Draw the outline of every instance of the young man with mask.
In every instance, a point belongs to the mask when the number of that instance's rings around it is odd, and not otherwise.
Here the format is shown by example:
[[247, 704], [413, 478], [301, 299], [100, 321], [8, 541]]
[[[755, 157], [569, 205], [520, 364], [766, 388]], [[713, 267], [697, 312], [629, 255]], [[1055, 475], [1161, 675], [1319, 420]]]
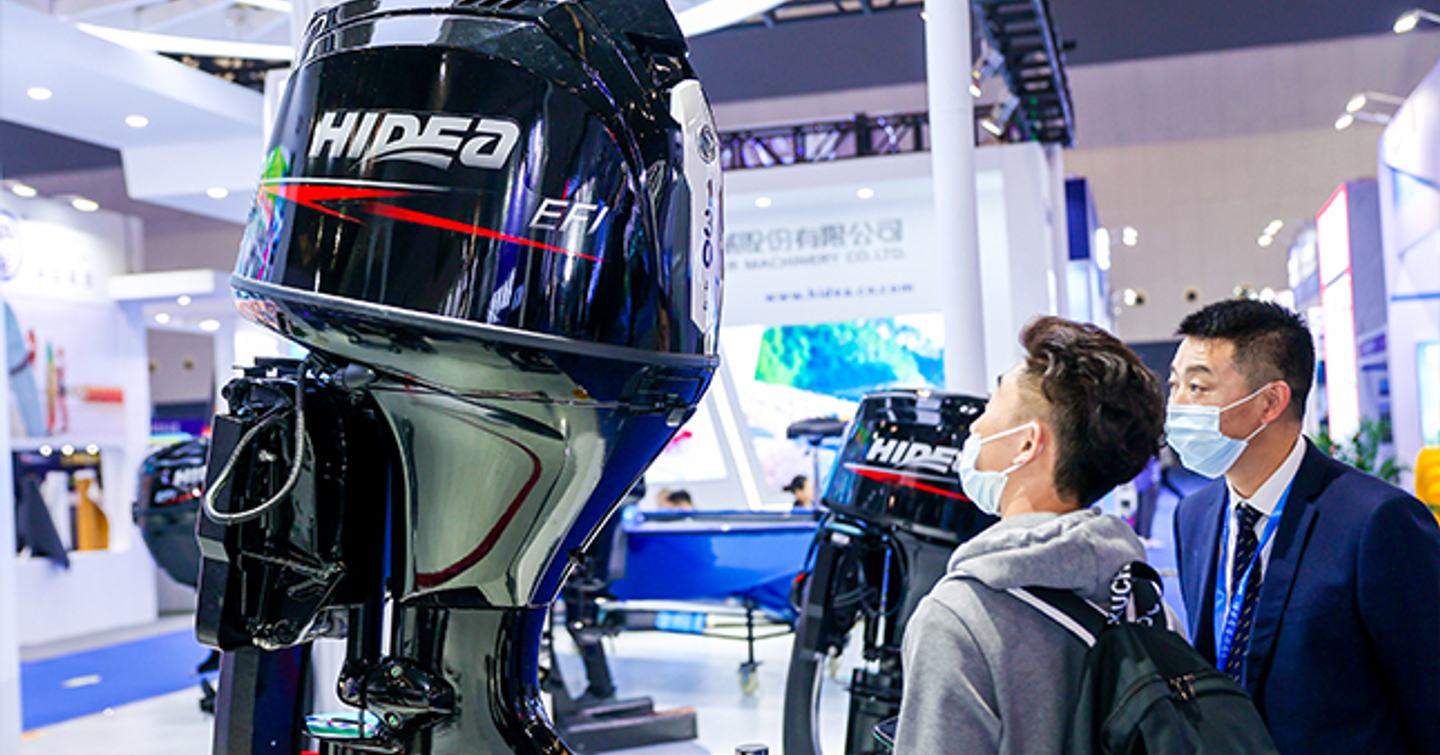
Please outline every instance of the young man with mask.
[[1234, 300], [1211, 305], [1187, 317], [1178, 328], [1183, 340], [1172, 363], [1166, 437], [1186, 467], [1216, 481], [1180, 501], [1175, 518], [1175, 540], [1182, 591], [1196, 648], [1250, 692], [1281, 753], [1440, 753], [1440, 529], [1421, 503], [1397, 488], [1328, 458], [1301, 436], [1303, 410], [1316, 364], [1311, 336], [1300, 316], [1274, 303]]
[[1110, 581], [1124, 564], [1144, 558], [1143, 546], [1125, 523], [1088, 507], [1118, 484], [1135, 477], [1160, 447], [1164, 408], [1159, 380], [1118, 340], [1099, 328], [1045, 316], [1028, 325], [1021, 337], [1026, 359], [1001, 377], [984, 413], [973, 422], [959, 462], [963, 489], [980, 509], [1001, 516], [1001, 521], [959, 547], [951, 557], [946, 575], [921, 603], [907, 625], [903, 641], [904, 691], [895, 752], [909, 754], [1052, 753], [1061, 751], [1067, 717], [1074, 706], [1086, 646], [1058, 624], [1007, 591], [1012, 588], [1041, 586], [1073, 591], [1094, 602], [1108, 599]]

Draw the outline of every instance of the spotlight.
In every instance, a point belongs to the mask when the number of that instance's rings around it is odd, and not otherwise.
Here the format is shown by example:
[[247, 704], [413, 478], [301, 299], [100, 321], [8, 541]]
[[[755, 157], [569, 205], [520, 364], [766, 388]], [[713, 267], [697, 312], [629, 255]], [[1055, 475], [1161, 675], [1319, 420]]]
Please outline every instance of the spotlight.
[[162, 312], [157, 314], [154, 316], [154, 320], [157, 324], [164, 325], [169, 324], [173, 317], [168, 313]]
[[27, 88], [27, 96], [32, 99], [38, 101], [43, 101], [51, 99], [53, 95], [52, 90], [41, 86]]
[[38, 191], [33, 187], [18, 181], [13, 181], [9, 183], [9, 190], [18, 197], [27, 199], [37, 197]]
[[864, 187], [856, 190], [856, 196], [862, 200], [868, 200], [874, 198], [875, 192], [872, 188]]
[[223, 199], [229, 196], [229, 192], [226, 188], [217, 186], [215, 187], [211, 187], [206, 190], [206, 194], [209, 198], [217, 200]]
[[1373, 91], [1365, 91], [1353, 95], [1347, 102], [1345, 106], [1345, 113], [1356, 114], [1376, 104], [1383, 106], [1396, 107], [1404, 104], [1406, 98], [1396, 95]]
[[1404, 34], [1414, 30], [1423, 20], [1431, 23], [1440, 24], [1440, 15], [1423, 9], [1415, 8], [1404, 13], [1396, 19], [1392, 28], [1395, 34]]
[[88, 444], [85, 449], [85, 453], [92, 455], [98, 454], [100, 450], [99, 446], [96, 444]]
[[979, 85], [975, 83], [971, 83], [969, 86], [969, 92], [973, 98], [978, 99], [982, 96], [983, 92]]
[[179, 295], [176, 300], [177, 305], [183, 307], [188, 306], [192, 303], [192, 299], [189, 295]]
[[75, 196], [70, 201], [71, 206], [78, 211], [88, 213], [94, 212], [100, 209], [99, 203], [91, 199], [81, 196]]
[[990, 117], [980, 119], [980, 125], [988, 132], [997, 138], [1004, 136], [1004, 129], [999, 125]]
[[1122, 244], [1128, 247], [1135, 247], [1138, 243], [1138, 229], [1132, 226], [1124, 226], [1121, 230], [1121, 240]]
[[1275, 236], [1279, 230], [1281, 230], [1284, 224], [1282, 219], [1274, 219], [1267, 224], [1264, 231], [1265, 235]]
[[773, 202], [771, 198], [762, 196], [755, 199], [755, 207], [763, 209], [768, 208], [772, 206]]
[[1335, 130], [1345, 130], [1358, 121], [1380, 125], [1385, 125], [1391, 122], [1391, 116], [1386, 114], [1359, 111], [1354, 113], [1345, 113], [1338, 117], [1334, 124]]
[[212, 319], [206, 319], [198, 322], [198, 327], [203, 331], [212, 333], [218, 331], [222, 325], [218, 320]]
[[127, 126], [137, 129], [146, 128], [149, 124], [149, 119], [145, 115], [133, 114], [125, 117], [124, 121]]
[[1262, 248], [1268, 248], [1274, 243], [1274, 236], [1268, 233], [1260, 236], [1257, 241], [1258, 246]]

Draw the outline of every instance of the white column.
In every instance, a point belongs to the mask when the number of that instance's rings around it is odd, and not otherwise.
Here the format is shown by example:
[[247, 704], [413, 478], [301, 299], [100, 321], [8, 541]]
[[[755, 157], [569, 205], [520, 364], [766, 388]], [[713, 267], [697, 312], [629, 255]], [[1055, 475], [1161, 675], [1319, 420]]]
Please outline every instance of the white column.
[[212, 349], [214, 364], [213, 378], [214, 404], [216, 413], [226, 413], [227, 406], [221, 392], [225, 385], [238, 375], [237, 367], [247, 367], [252, 365], [238, 365], [236, 344], [238, 317], [227, 317], [220, 319], [221, 327], [212, 334]]
[[993, 378], [986, 375], [975, 187], [973, 102], [968, 90], [972, 65], [971, 44], [971, 3], [967, 0], [926, 0], [926, 58], [937, 238], [941, 247], [942, 309], [945, 331], [945, 388], [980, 396], [987, 395]]
[[[14, 505], [11, 456], [11, 441], [7, 422], [0, 430], [0, 475], [0, 752], [18, 752], [21, 726], [20, 705], [17, 605]], [[9, 370], [0, 370], [0, 417], [9, 418]], [[0, 354], [6, 354], [5, 343], [6, 330], [0, 321]]]

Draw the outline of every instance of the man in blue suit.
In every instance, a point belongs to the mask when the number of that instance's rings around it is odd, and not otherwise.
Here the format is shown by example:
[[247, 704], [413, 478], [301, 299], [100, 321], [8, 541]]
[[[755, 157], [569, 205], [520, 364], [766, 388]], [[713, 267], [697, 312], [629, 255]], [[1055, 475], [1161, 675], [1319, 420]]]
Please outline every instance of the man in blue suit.
[[1440, 529], [1423, 505], [1401, 490], [1329, 458], [1301, 436], [1303, 410], [1316, 364], [1311, 337], [1300, 316], [1276, 304], [1237, 300], [1213, 304], [1187, 317], [1178, 330], [1183, 339], [1172, 364], [1166, 437], [1187, 468], [1217, 480], [1182, 500], [1175, 515], [1175, 544], [1183, 596], [1196, 648], [1241, 683], [1253, 698], [1282, 754], [1440, 753]]

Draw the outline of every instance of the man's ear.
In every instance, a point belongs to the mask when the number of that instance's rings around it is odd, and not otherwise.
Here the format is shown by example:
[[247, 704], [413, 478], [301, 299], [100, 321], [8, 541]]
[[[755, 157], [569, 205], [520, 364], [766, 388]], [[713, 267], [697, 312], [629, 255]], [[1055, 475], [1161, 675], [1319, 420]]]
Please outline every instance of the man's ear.
[[1289, 385], [1286, 381], [1277, 381], [1267, 388], [1265, 395], [1266, 408], [1262, 415], [1262, 421], [1268, 424], [1276, 422], [1287, 413], [1294, 396]]
[[1015, 456], [1012, 460], [1012, 464], [1026, 464], [1038, 456], [1042, 447], [1048, 428], [1037, 420], [1032, 420], [1027, 429], [1021, 433], [1022, 442]]

